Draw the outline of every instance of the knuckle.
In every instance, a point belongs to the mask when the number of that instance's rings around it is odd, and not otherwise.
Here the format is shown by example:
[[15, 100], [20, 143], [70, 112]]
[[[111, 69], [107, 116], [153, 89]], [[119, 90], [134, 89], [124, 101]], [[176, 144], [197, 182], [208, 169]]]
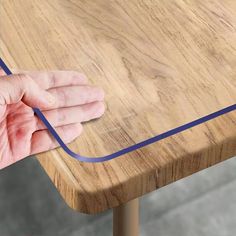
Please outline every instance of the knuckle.
[[65, 112], [62, 111], [61, 113], [59, 109], [57, 109], [56, 112], [57, 116], [56, 114], [57, 120], [57, 125], [59, 125], [63, 124], [66, 120], [67, 118]]
[[67, 105], [67, 101], [69, 100], [66, 90], [62, 89], [56, 88], [56, 90], [55, 90], [58, 95], [60, 94], [61, 103], [65, 105], [66, 107]]
[[29, 75], [24, 73], [19, 73], [21, 74], [17, 74], [16, 77], [16, 78], [19, 82], [24, 84], [25, 85], [34, 86], [35, 84], [33, 80]]
[[16, 79], [20, 80], [21, 81], [30, 80], [30, 76], [24, 73], [20, 73], [15, 75]]

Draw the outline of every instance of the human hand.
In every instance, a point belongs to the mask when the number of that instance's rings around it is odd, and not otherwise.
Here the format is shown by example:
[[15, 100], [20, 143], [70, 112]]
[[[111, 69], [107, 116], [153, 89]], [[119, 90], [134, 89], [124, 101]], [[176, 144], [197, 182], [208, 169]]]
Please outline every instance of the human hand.
[[44, 115], [52, 125], [61, 137], [64, 142], [68, 143], [72, 141], [81, 134], [82, 130], [81, 123], [93, 119], [100, 117], [104, 112], [104, 94], [102, 89], [88, 85], [86, 78], [83, 75], [73, 71], [34, 72], [29, 72], [7, 76], [0, 67], [0, 169], [10, 165], [30, 155], [46, 151], [54, 148], [59, 145], [50, 134], [42, 122], [34, 114], [32, 107], [36, 107], [40, 108]]

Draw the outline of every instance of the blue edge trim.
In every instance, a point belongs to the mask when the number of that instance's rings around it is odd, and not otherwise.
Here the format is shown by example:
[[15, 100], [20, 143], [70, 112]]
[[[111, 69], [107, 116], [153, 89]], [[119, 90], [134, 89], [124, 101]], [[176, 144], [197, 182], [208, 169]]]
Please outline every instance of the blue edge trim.
[[[236, 110], [236, 104], [235, 104], [215, 112], [198, 119], [178, 127], [158, 135], [130, 146], [114, 153], [101, 157], [88, 157], [82, 156], [79, 154], [77, 154], [70, 150], [57, 133], [42, 113], [39, 108], [33, 108], [33, 110], [39, 118], [40, 118], [51, 134], [57, 141], [66, 153], [78, 160], [84, 162], [90, 162], [92, 163], [109, 161], [110, 160], [120, 156], [138, 149], [169, 137], [203, 123], [230, 112]], [[0, 67], [4, 70], [7, 75], [11, 75], [12, 73], [11, 72], [2, 59], [0, 57]]]

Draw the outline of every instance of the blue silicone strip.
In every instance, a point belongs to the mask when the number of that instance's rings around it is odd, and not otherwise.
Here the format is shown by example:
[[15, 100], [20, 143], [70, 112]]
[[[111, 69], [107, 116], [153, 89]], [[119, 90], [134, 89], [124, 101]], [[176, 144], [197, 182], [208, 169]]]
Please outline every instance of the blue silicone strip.
[[[60, 137], [55, 130], [48, 121], [43, 114], [38, 108], [33, 108], [34, 111], [39, 118], [44, 124], [47, 128], [51, 134], [57, 141], [66, 153], [78, 160], [84, 162], [93, 162], [91, 163], [100, 162], [104, 162], [115, 158], [143, 147], [164, 139], [191, 128], [206, 122], [220, 116], [233, 111], [236, 110], [236, 104], [235, 104], [215, 112], [203, 117], [173, 129], [153, 137], [146, 140], [130, 146], [114, 153], [101, 157], [88, 157], [82, 156], [79, 154], [77, 154], [70, 150]], [[12, 74], [8, 67], [6, 65], [0, 57], [0, 66], [5, 72], [8, 75]]]

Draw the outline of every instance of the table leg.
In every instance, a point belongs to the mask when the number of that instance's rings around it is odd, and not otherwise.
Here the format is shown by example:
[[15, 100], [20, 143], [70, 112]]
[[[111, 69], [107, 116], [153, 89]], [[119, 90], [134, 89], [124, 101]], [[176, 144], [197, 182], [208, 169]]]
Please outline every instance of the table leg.
[[139, 232], [139, 202], [138, 198], [124, 204], [122, 205], [121, 205], [116, 208], [113, 209], [113, 236], [138, 236]]

